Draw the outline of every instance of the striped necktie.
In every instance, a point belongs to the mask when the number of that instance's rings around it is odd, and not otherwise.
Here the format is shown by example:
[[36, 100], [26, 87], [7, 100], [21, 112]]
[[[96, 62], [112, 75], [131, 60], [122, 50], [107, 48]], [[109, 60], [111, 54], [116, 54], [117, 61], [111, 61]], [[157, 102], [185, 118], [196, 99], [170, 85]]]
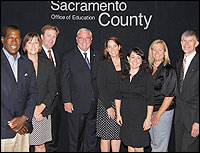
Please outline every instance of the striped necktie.
[[87, 53], [83, 53], [85, 57], [85, 60], [89, 68], [90, 70], [91, 68], [90, 63], [87, 57]]
[[51, 50], [48, 50], [49, 56], [49, 58], [52, 62], [54, 67], [55, 67], [54, 62], [52, 57]]

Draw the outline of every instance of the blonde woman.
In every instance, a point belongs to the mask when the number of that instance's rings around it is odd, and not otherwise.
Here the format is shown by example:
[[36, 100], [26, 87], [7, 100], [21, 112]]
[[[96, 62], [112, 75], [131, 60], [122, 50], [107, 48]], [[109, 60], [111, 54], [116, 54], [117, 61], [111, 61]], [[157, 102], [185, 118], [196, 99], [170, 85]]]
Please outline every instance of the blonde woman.
[[157, 40], [153, 41], [149, 48], [149, 57], [148, 55], [149, 66], [151, 69], [151, 73], [153, 77], [154, 83], [154, 99], [155, 103], [152, 118], [152, 126], [150, 130], [152, 152], [167, 152], [168, 150], [168, 146], [171, 130], [172, 122], [174, 111], [174, 107], [175, 103], [174, 99], [177, 81], [176, 73], [174, 69], [170, 64], [170, 60], [168, 50], [168, 48], [166, 44], [163, 40]]

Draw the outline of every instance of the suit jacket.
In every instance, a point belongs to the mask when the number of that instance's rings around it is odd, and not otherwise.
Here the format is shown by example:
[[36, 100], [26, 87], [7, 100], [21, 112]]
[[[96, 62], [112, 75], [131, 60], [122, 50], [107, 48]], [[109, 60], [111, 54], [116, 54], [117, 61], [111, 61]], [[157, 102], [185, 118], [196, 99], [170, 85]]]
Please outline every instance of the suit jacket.
[[[57, 89], [58, 93], [55, 98], [54, 101], [52, 108], [53, 107], [59, 106], [58, 105], [61, 101], [61, 92], [60, 77], [60, 70], [62, 59], [61, 54], [58, 52], [54, 50], [54, 55], [56, 63], [56, 67], [54, 67], [56, 78]], [[39, 56], [49, 59], [46, 54], [44, 50], [42, 50], [42, 51], [39, 55]], [[53, 105], [57, 104], [56, 105], [56, 106]]]
[[99, 60], [99, 57], [96, 51], [91, 48], [90, 49], [90, 60], [91, 70], [89, 69], [87, 64], [81, 53], [77, 47], [75, 47], [75, 48], [65, 54], [64, 54], [62, 62], [61, 71], [61, 81], [62, 97], [62, 101], [63, 103], [72, 102], [74, 109], [74, 111], [76, 111], [80, 113], [88, 113], [90, 109], [91, 104], [92, 90], [94, 94], [94, 102], [95, 106], [94, 110], [96, 111], [97, 98], [98, 94], [97, 83], [97, 72]]
[[181, 121], [183, 123], [187, 130], [191, 131], [193, 123], [195, 122], [199, 123], [199, 54], [197, 53], [191, 62], [186, 74], [186, 76], [185, 76], [182, 88], [182, 92], [180, 92], [180, 69], [182, 65], [182, 60], [179, 61], [176, 66], [177, 66], [177, 78], [178, 76], [177, 83], [178, 86], [177, 91], [176, 101], [175, 118], [175, 124], [177, 124]]
[[39, 104], [44, 103], [46, 106], [42, 113], [43, 116], [46, 117], [50, 114], [52, 114], [53, 108], [52, 110], [52, 105], [55, 97], [57, 93], [57, 89], [56, 80], [55, 72], [51, 61], [48, 59], [39, 56], [38, 61], [38, 70], [37, 81], [38, 91], [39, 95], [38, 96], [37, 105], [41, 105]]
[[[121, 72], [119, 75], [115, 68], [114, 64], [113, 64], [112, 60], [105, 60], [99, 63], [97, 82], [99, 94], [99, 98], [102, 102], [105, 108], [107, 109], [111, 107], [112, 107], [112, 102], [114, 102], [116, 91], [118, 90], [120, 81], [120, 76]], [[124, 64], [125, 60], [123, 59], [120, 60], [121, 64], [121, 69], [123, 69]]]
[[10, 129], [7, 122], [12, 119], [19, 116], [24, 115], [28, 117], [31, 121], [32, 118], [36, 103], [38, 94], [36, 82], [36, 78], [35, 71], [33, 65], [33, 63], [25, 56], [21, 55], [21, 56], [18, 60], [18, 82], [16, 82], [15, 78], [8, 60], [6, 56], [2, 50], [1, 53], [1, 139], [9, 138], [13, 138], [16, 134], [13, 130]]

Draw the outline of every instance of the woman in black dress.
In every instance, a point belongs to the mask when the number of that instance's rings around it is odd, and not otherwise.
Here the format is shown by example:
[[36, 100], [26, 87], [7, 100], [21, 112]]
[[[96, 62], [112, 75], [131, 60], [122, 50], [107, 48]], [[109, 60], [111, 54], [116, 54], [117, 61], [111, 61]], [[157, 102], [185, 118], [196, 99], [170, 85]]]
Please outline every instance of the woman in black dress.
[[119, 92], [117, 93], [115, 101], [117, 117], [117, 123], [121, 126], [120, 133], [120, 137], [123, 143], [128, 146], [128, 152], [144, 152], [144, 147], [149, 145], [149, 130], [151, 126], [151, 116], [153, 111], [154, 99], [154, 88], [153, 79], [151, 75], [148, 71], [148, 65], [145, 59], [144, 52], [138, 48], [134, 48], [130, 50], [127, 56], [127, 63], [126, 63], [122, 73], [122, 79], [121, 77]]
[[100, 144], [102, 153], [103, 152], [110, 152], [110, 146], [111, 144], [112, 151], [115, 152], [119, 152], [120, 148], [121, 141], [119, 135], [120, 131], [120, 127], [116, 122], [115, 106], [114, 103], [115, 93], [119, 86], [120, 79], [121, 69], [123, 66], [123, 62], [124, 62], [122, 54], [122, 48], [118, 38], [114, 37], [110, 37], [106, 40], [105, 45], [104, 53], [105, 59], [99, 65], [97, 81], [99, 93], [99, 97], [97, 109], [97, 136], [101, 138], [101, 144]]

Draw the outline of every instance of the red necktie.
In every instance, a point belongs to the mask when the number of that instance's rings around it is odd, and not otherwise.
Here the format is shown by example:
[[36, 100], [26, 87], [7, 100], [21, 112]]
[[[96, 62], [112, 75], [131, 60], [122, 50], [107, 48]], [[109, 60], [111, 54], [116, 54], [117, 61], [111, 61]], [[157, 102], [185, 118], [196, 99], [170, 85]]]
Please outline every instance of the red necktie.
[[49, 58], [52, 62], [54, 67], [55, 67], [54, 62], [52, 57], [51, 50], [48, 50], [49, 56]]
[[182, 66], [183, 66], [183, 81], [184, 79], [185, 68], [186, 62], [186, 58], [184, 58]]

